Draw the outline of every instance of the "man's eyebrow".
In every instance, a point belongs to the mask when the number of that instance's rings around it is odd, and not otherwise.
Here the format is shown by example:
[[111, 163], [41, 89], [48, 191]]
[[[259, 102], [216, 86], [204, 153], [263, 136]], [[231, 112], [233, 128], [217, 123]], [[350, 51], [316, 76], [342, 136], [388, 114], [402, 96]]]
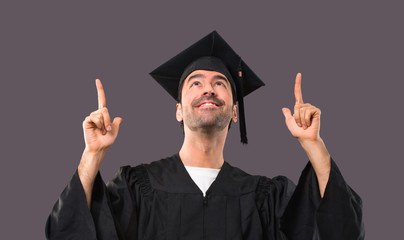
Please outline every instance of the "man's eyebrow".
[[219, 79], [223, 80], [227, 82], [229, 82], [227, 78], [221, 75], [215, 75], [214, 77], [215, 79]]
[[[189, 83], [192, 79], [197, 78], [203, 77], [204, 79], [205, 75], [201, 74], [196, 74], [191, 76], [190, 76], [187, 81]], [[228, 83], [230, 83], [228, 79], [224, 76], [220, 75], [216, 75], [215, 74], [214, 79], [218, 79], [226, 81]]]
[[193, 75], [188, 78], [188, 82], [189, 82], [194, 78], [204, 77], [204, 75], [202, 74], [196, 74], [194, 75]]

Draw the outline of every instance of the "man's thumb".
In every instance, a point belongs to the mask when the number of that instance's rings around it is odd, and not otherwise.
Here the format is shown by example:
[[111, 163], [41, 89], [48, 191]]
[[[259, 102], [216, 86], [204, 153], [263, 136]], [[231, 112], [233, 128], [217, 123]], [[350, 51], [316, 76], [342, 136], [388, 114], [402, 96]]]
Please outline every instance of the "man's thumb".
[[282, 111], [285, 117], [285, 120], [290, 119], [288, 118], [292, 117], [291, 112], [289, 108], [282, 108]]
[[115, 117], [113, 121], [113, 125], [117, 127], [119, 127], [119, 126], [122, 122], [122, 118], [118, 117]]

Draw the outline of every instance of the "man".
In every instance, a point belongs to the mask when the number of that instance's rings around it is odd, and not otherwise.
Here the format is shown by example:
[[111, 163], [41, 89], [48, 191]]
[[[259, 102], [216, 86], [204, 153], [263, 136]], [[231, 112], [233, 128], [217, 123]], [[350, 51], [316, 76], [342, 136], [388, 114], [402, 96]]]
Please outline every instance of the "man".
[[285, 177], [270, 178], [250, 175], [224, 161], [223, 150], [230, 123], [240, 119], [241, 142], [247, 143], [244, 115], [243, 97], [264, 84], [216, 32], [213, 32], [155, 70], [151, 74], [177, 101], [176, 119], [183, 124], [184, 142], [179, 152], [168, 158], [134, 167], [126, 166], [120, 169], [114, 180], [105, 185], [98, 171], [106, 151], [116, 139], [122, 119], [117, 117], [112, 122], [107, 110], [105, 94], [101, 82], [96, 80], [99, 108], [88, 116], [83, 123], [86, 147], [76, 173], [54, 207], [46, 225], [47, 239], [364, 239], [360, 198], [344, 181], [335, 163], [331, 158], [319, 134], [321, 110], [303, 101], [301, 87], [301, 73], [297, 74], [295, 82], [295, 96], [296, 102], [293, 116], [288, 108], [282, 108], [288, 130], [298, 139], [310, 160], [303, 172], [297, 187]]

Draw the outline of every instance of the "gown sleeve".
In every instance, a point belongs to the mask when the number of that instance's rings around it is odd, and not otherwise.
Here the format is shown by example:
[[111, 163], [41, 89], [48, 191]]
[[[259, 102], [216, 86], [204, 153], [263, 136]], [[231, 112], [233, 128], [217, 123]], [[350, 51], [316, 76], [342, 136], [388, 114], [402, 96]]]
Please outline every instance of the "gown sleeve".
[[303, 171], [298, 184], [292, 195], [280, 220], [281, 230], [285, 235], [287, 239], [318, 239], [325, 240], [350, 239], [355, 240], [364, 239], [364, 227], [362, 219], [362, 201], [358, 194], [347, 185], [333, 159], [331, 159], [331, 169], [329, 179], [324, 194], [323, 198], [321, 198], [317, 178], [314, 170], [309, 162]]
[[140, 200], [136, 193], [142, 188], [141, 181], [137, 181], [135, 175], [137, 169], [126, 166], [121, 168], [116, 174], [115, 178], [106, 185], [102, 179], [99, 171], [96, 177], [93, 188], [91, 206], [91, 210], [88, 209], [86, 198], [77, 170], [73, 176], [70, 182], [64, 190], [55, 204], [46, 222], [45, 233], [47, 239], [57, 240], [58, 239], [85, 239], [90, 240], [94, 239], [102, 240], [107, 239], [111, 240], [116, 239], [136, 239], [137, 233], [137, 216], [136, 201]]

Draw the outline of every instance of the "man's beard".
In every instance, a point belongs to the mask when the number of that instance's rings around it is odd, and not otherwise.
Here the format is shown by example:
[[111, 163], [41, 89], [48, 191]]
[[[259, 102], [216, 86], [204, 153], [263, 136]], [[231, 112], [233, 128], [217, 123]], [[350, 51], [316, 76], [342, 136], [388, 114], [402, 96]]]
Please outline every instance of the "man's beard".
[[[205, 96], [192, 102], [190, 111], [185, 109], [184, 121], [185, 125], [192, 131], [202, 131], [206, 133], [212, 133], [220, 131], [228, 127], [232, 118], [232, 105], [227, 105], [223, 112], [221, 109], [209, 109], [209, 108], [201, 110], [199, 109], [195, 109], [195, 106], [199, 104], [200, 102], [208, 100], [209, 101], [213, 101], [219, 105], [219, 108], [225, 104], [222, 100], [217, 99], [215, 96]], [[207, 111], [203, 114], [199, 115], [194, 114], [194, 111]]]

